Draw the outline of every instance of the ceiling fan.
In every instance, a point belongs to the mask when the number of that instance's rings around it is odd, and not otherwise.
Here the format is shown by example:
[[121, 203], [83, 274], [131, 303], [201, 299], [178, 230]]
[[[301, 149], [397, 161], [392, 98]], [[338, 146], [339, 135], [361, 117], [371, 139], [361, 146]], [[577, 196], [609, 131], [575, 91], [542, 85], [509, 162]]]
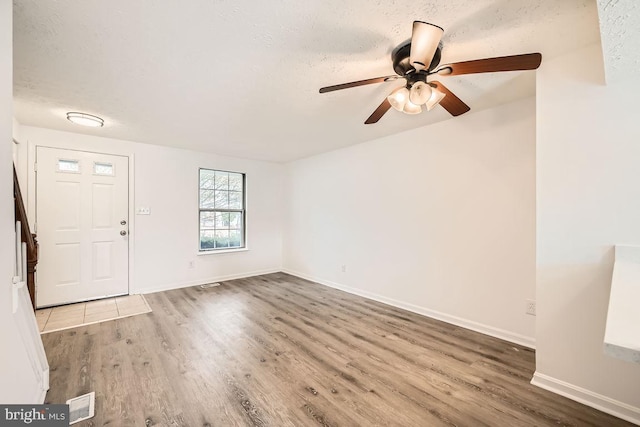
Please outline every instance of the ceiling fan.
[[394, 70], [397, 75], [384, 76], [324, 87], [318, 91], [323, 93], [360, 86], [404, 79], [407, 85], [395, 89], [377, 108], [364, 123], [367, 124], [376, 123], [391, 107], [408, 114], [417, 114], [423, 111], [423, 105], [429, 111], [439, 104], [453, 116], [462, 115], [471, 109], [441, 83], [430, 79], [433, 74], [442, 76], [538, 69], [542, 58], [541, 53], [532, 53], [480, 59], [440, 65], [442, 45], [441, 40], [444, 30], [436, 25], [420, 21], [414, 21], [411, 39], [395, 48], [391, 55]]

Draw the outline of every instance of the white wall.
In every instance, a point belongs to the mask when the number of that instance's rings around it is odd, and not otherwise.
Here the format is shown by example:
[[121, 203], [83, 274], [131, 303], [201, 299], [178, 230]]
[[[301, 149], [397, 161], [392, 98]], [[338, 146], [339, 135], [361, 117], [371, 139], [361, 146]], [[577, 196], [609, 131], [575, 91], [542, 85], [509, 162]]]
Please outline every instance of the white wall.
[[[28, 185], [29, 195], [28, 209], [31, 216], [35, 216], [35, 184], [33, 165], [37, 145], [132, 156], [130, 189], [131, 213], [129, 218], [132, 250], [130, 292], [143, 293], [281, 270], [282, 208], [282, 165], [274, 163], [246, 160], [172, 148], [25, 126], [20, 127], [21, 144], [28, 144], [28, 161], [21, 166], [29, 169]], [[247, 221], [248, 251], [198, 256], [198, 167], [236, 171], [247, 173]], [[134, 207], [150, 207], [150, 216], [132, 215]], [[189, 268], [189, 261], [194, 261], [194, 268]]]
[[12, 147], [12, 6], [11, 0], [0, 0], [0, 50], [2, 57], [0, 64], [0, 225], [0, 403], [42, 403], [37, 401], [41, 391], [29, 362], [23, 343], [17, 332], [14, 316], [12, 312], [12, 279], [14, 275], [14, 244], [15, 240], [12, 165], [13, 158]]
[[18, 121], [14, 117], [12, 120], [12, 132], [13, 140], [18, 141], [18, 144], [12, 142], [13, 161], [16, 166], [17, 173], [21, 188], [26, 192], [27, 186], [27, 169], [26, 165], [27, 147], [26, 143], [20, 143], [22, 135], [21, 134], [21, 127]]
[[288, 272], [527, 345], [534, 345], [534, 318], [525, 314], [525, 300], [535, 298], [535, 100], [531, 98], [407, 132], [301, 160], [288, 164], [285, 188], [289, 200], [284, 232], [283, 265]]
[[[542, 64], [537, 76], [537, 332], [537, 378], [548, 386], [580, 396], [586, 401], [615, 409], [640, 422], [640, 366], [612, 358], [603, 354], [603, 341], [610, 288], [615, 244], [640, 244], [640, 102], [640, 80], [630, 80], [606, 86], [602, 85], [602, 52], [597, 45]], [[619, 406], [620, 402], [632, 406], [625, 409]]]

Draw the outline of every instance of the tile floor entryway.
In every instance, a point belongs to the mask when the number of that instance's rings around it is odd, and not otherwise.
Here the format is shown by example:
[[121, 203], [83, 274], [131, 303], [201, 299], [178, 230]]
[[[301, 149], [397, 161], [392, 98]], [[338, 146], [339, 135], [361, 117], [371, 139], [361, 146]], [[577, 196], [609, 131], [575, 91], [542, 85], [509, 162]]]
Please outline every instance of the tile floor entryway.
[[139, 314], [147, 313], [152, 311], [143, 295], [127, 295], [129, 296], [116, 297], [105, 299], [50, 308], [40, 309], [36, 311], [36, 319], [41, 333], [46, 333], [104, 321], [131, 316]]

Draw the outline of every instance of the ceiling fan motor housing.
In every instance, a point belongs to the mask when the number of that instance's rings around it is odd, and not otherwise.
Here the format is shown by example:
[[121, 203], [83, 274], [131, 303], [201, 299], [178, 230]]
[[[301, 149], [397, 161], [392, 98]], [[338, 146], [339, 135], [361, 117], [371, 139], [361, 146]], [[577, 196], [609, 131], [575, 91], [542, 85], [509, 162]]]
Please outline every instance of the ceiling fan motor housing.
[[[410, 72], [414, 72], [415, 70], [410, 61], [411, 41], [409, 40], [395, 48], [391, 54], [394, 71], [399, 75], [404, 77]], [[428, 73], [434, 70], [440, 62], [441, 58], [442, 43], [441, 42], [436, 50], [430, 65], [423, 70]]]

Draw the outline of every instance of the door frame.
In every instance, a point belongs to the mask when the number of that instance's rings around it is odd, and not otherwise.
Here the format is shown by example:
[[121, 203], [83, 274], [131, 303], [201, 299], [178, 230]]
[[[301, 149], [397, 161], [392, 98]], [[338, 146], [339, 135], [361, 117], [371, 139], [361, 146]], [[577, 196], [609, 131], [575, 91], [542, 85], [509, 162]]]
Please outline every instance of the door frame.
[[[31, 137], [27, 141], [27, 213], [30, 222], [35, 228], [34, 232], [37, 236], [36, 209], [36, 199], [37, 183], [35, 167], [37, 147], [78, 151], [98, 154], [122, 156], [128, 158], [128, 214], [129, 218], [128, 259], [128, 295], [135, 294], [134, 277], [135, 232], [134, 179], [134, 163], [133, 142], [127, 150], [123, 145], [121, 140], [117, 142], [121, 149], [114, 149], [109, 146], [109, 139], [86, 135], [70, 134], [81, 139], [86, 137], [90, 141], [74, 141], [75, 138], [64, 138], [68, 134], [61, 134], [61, 138], [65, 141], [36, 141]], [[104, 139], [105, 142], [92, 140]], [[37, 269], [36, 271], [36, 288], [37, 286]]]

